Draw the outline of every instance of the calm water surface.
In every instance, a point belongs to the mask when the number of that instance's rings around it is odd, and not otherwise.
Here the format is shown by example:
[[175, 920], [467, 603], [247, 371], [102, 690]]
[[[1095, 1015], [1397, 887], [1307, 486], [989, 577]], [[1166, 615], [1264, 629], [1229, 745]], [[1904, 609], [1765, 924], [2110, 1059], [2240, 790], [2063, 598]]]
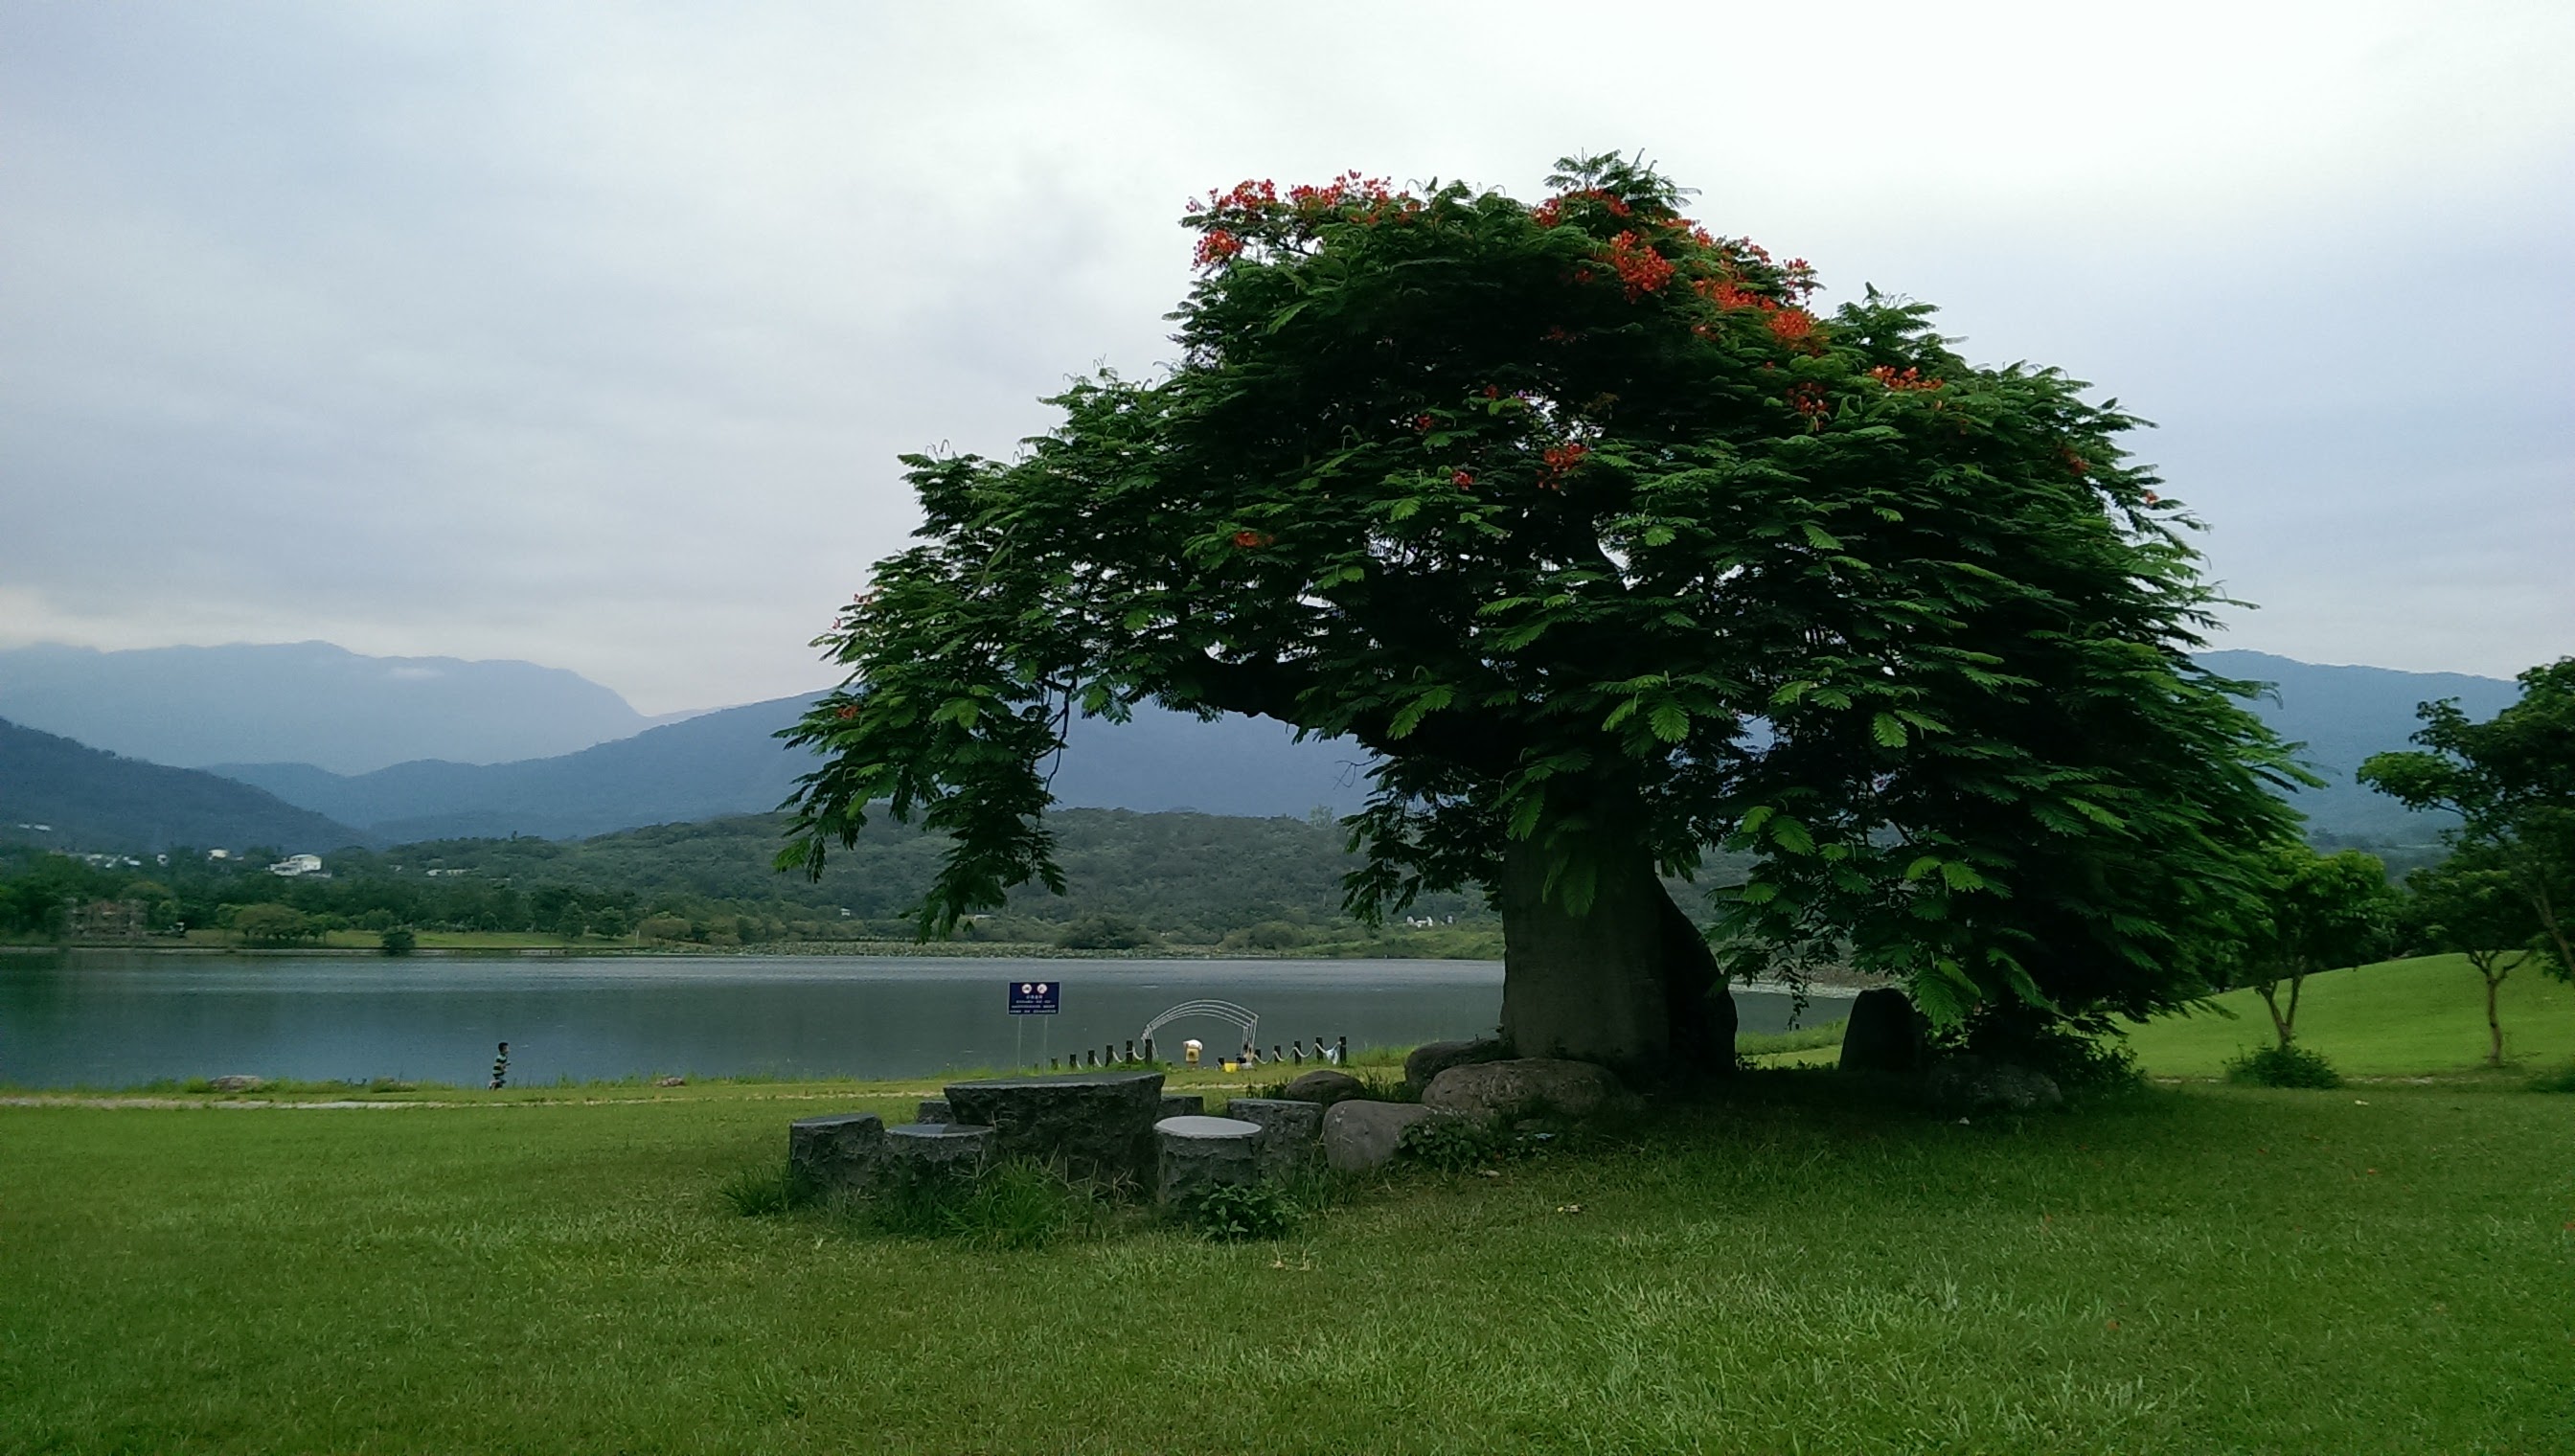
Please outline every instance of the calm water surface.
[[[314, 1079], [387, 1077], [472, 1084], [485, 1080], [496, 1042], [510, 1041], [513, 1083], [667, 1074], [901, 1077], [1028, 1062], [1132, 1039], [1159, 1013], [1191, 998], [1229, 999], [1259, 1013], [1262, 1045], [1346, 1036], [1353, 1047], [1483, 1035], [1499, 1020], [1501, 969], [1495, 962], [720, 956], [586, 959], [503, 956], [340, 956], [210, 957], [105, 951], [0, 958], [0, 1083], [39, 1087], [108, 1087], [236, 1073]], [[1025, 979], [1063, 983], [1061, 1014], [1010, 1016], [1005, 988]], [[1785, 994], [1737, 992], [1745, 1030], [1775, 1030], [1789, 1023]], [[1189, 1036], [1232, 1049], [1242, 1034], [1213, 1018], [1178, 1021], [1156, 1035], [1167, 1052]]]

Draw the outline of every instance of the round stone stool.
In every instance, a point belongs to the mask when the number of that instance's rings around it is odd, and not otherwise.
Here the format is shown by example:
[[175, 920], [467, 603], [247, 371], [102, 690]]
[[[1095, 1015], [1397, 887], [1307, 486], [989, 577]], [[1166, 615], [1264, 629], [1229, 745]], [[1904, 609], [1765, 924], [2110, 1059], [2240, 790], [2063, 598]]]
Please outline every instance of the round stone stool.
[[1260, 1124], [1227, 1117], [1185, 1115], [1165, 1118], [1155, 1124], [1158, 1143], [1158, 1200], [1167, 1203], [1188, 1200], [1220, 1185], [1244, 1186], [1256, 1182], [1260, 1173], [1260, 1148], [1264, 1129]]
[[991, 1156], [996, 1134], [990, 1126], [914, 1123], [886, 1129], [886, 1149], [893, 1173], [917, 1180], [945, 1179], [968, 1180], [981, 1172]]

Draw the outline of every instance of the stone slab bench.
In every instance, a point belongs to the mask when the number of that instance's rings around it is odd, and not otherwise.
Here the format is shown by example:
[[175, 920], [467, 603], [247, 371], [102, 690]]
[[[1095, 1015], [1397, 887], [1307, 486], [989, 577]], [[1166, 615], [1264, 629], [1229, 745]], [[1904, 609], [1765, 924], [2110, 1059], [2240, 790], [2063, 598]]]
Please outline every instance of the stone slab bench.
[[1156, 1123], [1162, 1116], [1164, 1074], [1159, 1071], [1120, 1071], [996, 1078], [952, 1084], [944, 1088], [946, 1103], [957, 1122], [994, 1129], [994, 1155], [1061, 1159], [1072, 1175], [1129, 1181], [1139, 1188], [1153, 1186], [1157, 1162]]

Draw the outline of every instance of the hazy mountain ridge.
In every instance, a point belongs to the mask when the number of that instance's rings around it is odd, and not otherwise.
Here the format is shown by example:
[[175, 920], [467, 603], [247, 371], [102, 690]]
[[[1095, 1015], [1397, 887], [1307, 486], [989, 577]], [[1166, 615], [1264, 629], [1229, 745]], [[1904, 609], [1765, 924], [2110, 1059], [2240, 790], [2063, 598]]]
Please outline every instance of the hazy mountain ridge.
[[[638, 730], [567, 752], [479, 764], [442, 751], [362, 772], [338, 772], [307, 760], [216, 760], [211, 770], [329, 820], [338, 832], [381, 844], [432, 838], [523, 835], [569, 839], [639, 826], [773, 810], [817, 760], [776, 738], [813, 701], [806, 695], [716, 711], [653, 728], [607, 690], [570, 675], [520, 664], [478, 664], [560, 677], [608, 700]], [[1295, 742], [1281, 725], [1237, 717], [1210, 722], [1147, 708], [1126, 725], [1080, 720], [1052, 783], [1064, 806], [1301, 818], [1318, 804], [1346, 813], [1364, 799], [1366, 754], [1347, 742]], [[2306, 743], [2305, 756], [2330, 780], [2325, 788], [2295, 795], [2317, 832], [2347, 838], [2429, 842], [2442, 821], [2413, 813], [2351, 782], [2351, 770], [2371, 752], [2406, 747], [2418, 702], [2456, 697], [2473, 717], [2486, 717], [2515, 699], [2516, 686], [2497, 679], [2310, 664], [2252, 651], [2224, 651], [2201, 657], [2217, 673], [2279, 685], [2277, 696], [2252, 705], [2286, 737]], [[367, 659], [315, 643], [318, 657], [379, 676], [407, 660]], [[46, 649], [0, 655], [0, 699], [27, 680], [5, 676]], [[253, 694], [237, 679], [228, 687], [236, 723], [249, 714], [237, 701]], [[223, 723], [225, 706], [215, 702], [195, 724]], [[458, 690], [501, 681], [467, 674]], [[114, 699], [81, 710], [112, 717]], [[233, 650], [173, 649], [166, 653], [222, 654]], [[503, 692], [495, 703], [527, 705]]]
[[189, 768], [222, 762], [297, 761], [344, 773], [360, 773], [419, 757], [492, 764], [552, 756], [635, 734], [654, 725], [616, 693], [569, 671], [524, 662], [365, 657], [323, 642], [103, 651], [46, 644], [0, 651], [0, 717], [130, 757]]
[[361, 832], [248, 784], [197, 769], [173, 767], [121, 756], [0, 719], [0, 837], [70, 851], [156, 851], [180, 845], [237, 848], [263, 844], [288, 852], [323, 852], [361, 841]]
[[2486, 720], [2518, 699], [2519, 687], [2510, 681], [2457, 674], [2427, 674], [2360, 666], [2317, 665], [2254, 651], [2232, 650], [2199, 655], [2200, 663], [2221, 675], [2275, 685], [2275, 692], [2249, 705], [2283, 737], [2305, 745], [2299, 756], [2328, 781], [2324, 788], [2297, 792], [2290, 800], [2309, 816], [2311, 831], [2351, 838], [2379, 838], [2402, 842], [2429, 842], [2448, 821], [2445, 816], [2415, 813], [2356, 782], [2352, 773], [2369, 754], [2410, 748], [2410, 735], [2420, 726], [2414, 709], [2422, 702], [2456, 698], [2471, 720]]
[[[341, 820], [363, 825], [374, 842], [519, 834], [568, 839], [637, 826], [775, 809], [819, 760], [775, 737], [800, 718], [812, 699], [799, 697], [728, 709], [557, 757], [488, 766], [420, 760], [357, 775], [336, 775], [303, 763], [225, 764], [215, 770]], [[1139, 709], [1130, 724], [1077, 721], [1052, 785], [1064, 806], [1249, 816], [1304, 815], [1318, 804], [1349, 812], [1364, 799], [1363, 756], [1351, 744], [1293, 741], [1285, 728], [1239, 717], [1210, 722], [1160, 710]]]

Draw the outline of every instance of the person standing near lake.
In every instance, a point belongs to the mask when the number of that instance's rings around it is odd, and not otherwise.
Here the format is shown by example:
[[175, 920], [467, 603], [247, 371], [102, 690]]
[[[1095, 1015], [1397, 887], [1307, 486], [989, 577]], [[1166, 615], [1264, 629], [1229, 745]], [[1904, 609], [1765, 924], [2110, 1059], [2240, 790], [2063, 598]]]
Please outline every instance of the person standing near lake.
[[490, 1089], [499, 1090], [505, 1087], [508, 1065], [509, 1043], [505, 1041], [500, 1041], [498, 1047], [489, 1084]]

